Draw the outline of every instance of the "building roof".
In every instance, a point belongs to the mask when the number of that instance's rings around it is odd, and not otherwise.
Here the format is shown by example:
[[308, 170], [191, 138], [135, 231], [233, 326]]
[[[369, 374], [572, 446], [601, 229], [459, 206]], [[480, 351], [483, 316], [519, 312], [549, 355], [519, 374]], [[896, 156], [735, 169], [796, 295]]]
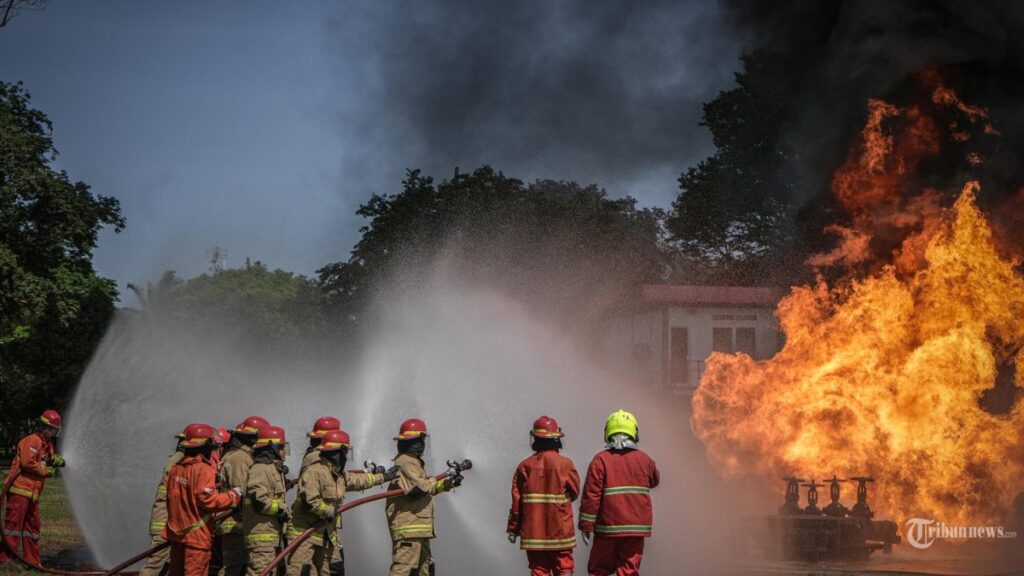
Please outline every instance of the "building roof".
[[715, 286], [669, 285], [648, 285], [639, 286], [639, 301], [648, 304], [671, 304], [687, 306], [752, 306], [775, 307], [786, 293], [785, 289], [777, 287]]

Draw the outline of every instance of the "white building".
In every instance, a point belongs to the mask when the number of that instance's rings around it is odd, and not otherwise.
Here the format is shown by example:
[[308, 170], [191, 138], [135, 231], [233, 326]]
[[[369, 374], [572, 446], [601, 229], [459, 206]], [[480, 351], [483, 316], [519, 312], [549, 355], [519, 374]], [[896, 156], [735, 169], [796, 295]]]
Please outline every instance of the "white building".
[[607, 318], [604, 327], [602, 345], [605, 356], [620, 373], [634, 380], [672, 393], [690, 393], [699, 384], [705, 361], [713, 351], [746, 353], [757, 359], [771, 358], [782, 347], [783, 339], [774, 315], [774, 310], [785, 291], [775, 288], [666, 285], [642, 285], [619, 301]]

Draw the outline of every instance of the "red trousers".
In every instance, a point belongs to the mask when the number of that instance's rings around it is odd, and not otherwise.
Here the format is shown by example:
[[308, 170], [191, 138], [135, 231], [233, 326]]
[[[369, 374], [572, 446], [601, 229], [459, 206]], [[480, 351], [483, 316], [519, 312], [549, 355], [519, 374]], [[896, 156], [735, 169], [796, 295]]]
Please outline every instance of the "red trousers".
[[9, 493], [6, 498], [5, 513], [5, 522], [3, 528], [3, 538], [6, 548], [0, 546], [0, 562], [7, 562], [12, 558], [4, 551], [8, 549], [16, 551], [21, 550], [21, 555], [27, 562], [37, 565], [41, 564], [39, 538], [41, 527], [39, 504], [36, 500], [17, 494]]
[[574, 570], [573, 549], [545, 551], [539, 550], [526, 550], [531, 576], [552, 576], [571, 575]]
[[170, 548], [169, 569], [168, 576], [208, 576], [209, 567], [211, 556], [211, 550], [191, 547], [178, 542], [172, 542]]
[[588, 576], [607, 576], [611, 574], [618, 576], [637, 576], [643, 555], [644, 543], [644, 537], [610, 537], [595, 535], [588, 563]]

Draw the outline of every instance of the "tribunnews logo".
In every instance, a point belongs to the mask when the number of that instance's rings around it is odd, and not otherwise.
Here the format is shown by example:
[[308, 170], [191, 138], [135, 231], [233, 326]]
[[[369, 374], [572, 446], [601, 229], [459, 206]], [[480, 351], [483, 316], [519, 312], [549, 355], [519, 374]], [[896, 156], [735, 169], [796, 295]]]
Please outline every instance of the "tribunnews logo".
[[919, 549], [926, 549], [932, 546], [937, 539], [1008, 539], [1017, 537], [1016, 532], [1008, 530], [1001, 526], [952, 526], [934, 519], [911, 518], [905, 522], [907, 540], [910, 545]]

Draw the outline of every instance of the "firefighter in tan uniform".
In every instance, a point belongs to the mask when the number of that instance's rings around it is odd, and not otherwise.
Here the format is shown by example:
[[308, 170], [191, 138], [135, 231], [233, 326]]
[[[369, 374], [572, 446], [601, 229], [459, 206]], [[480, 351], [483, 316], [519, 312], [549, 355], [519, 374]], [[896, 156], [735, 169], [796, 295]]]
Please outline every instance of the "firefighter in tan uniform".
[[[175, 451], [169, 456], [162, 473], [161, 479], [158, 485], [151, 512], [149, 528], [151, 540], [150, 549], [165, 543], [164, 530], [167, 523], [167, 486], [166, 482], [171, 468], [182, 460], [184, 454], [181, 442], [197, 423], [187, 425], [180, 434], [176, 434], [177, 444]], [[159, 551], [149, 556], [147, 562], [139, 572], [139, 576], [157, 576], [166, 572], [169, 564], [170, 548], [165, 547]]]
[[243, 507], [242, 532], [248, 557], [247, 576], [257, 576], [274, 558], [279, 550], [285, 526], [290, 518], [290, 512], [285, 500], [287, 488], [283, 465], [287, 447], [284, 429], [274, 426], [269, 426], [261, 429], [253, 446], [254, 463], [249, 472]]
[[[317, 449], [326, 433], [333, 430], [340, 430], [341, 424], [339, 419], [329, 416], [325, 416], [316, 420], [312, 429], [307, 435], [309, 443], [302, 461], [299, 474], [300, 478], [308, 466], [320, 461], [320, 453]], [[332, 576], [343, 576], [343, 556], [339, 546], [333, 550], [333, 555], [330, 562]]]
[[[220, 470], [222, 479], [221, 491], [229, 491], [234, 488], [239, 488], [244, 492], [247, 488], [249, 472], [254, 462], [252, 454], [258, 431], [270, 425], [264, 418], [257, 416], [249, 416], [232, 431], [230, 447], [221, 459]], [[220, 537], [222, 565], [218, 573], [219, 576], [241, 576], [245, 573], [247, 565], [247, 554], [242, 532], [242, 506], [239, 506], [230, 517], [223, 520], [217, 527], [217, 533]]]
[[425, 576], [434, 574], [434, 562], [430, 549], [430, 540], [434, 538], [434, 495], [449, 491], [460, 484], [461, 477], [436, 480], [426, 474], [422, 458], [427, 432], [425, 423], [418, 419], [409, 419], [401, 425], [399, 435], [394, 438], [398, 444], [398, 455], [394, 461], [398, 472], [397, 478], [390, 483], [388, 490], [401, 489], [404, 494], [387, 498], [386, 513], [393, 542], [393, 556], [389, 576]]
[[295, 538], [311, 527], [316, 526], [318, 530], [299, 545], [289, 557], [288, 576], [308, 575], [314, 570], [318, 576], [326, 576], [334, 572], [344, 573], [344, 565], [334, 566], [333, 557], [343, 557], [335, 553], [342, 548], [337, 536], [343, 520], [336, 512], [343, 502], [346, 491], [362, 491], [394, 478], [397, 472], [383, 474], [348, 472], [344, 470], [350, 445], [349, 435], [341, 430], [332, 430], [325, 433], [317, 449], [320, 458], [305, 468], [300, 476], [298, 494], [292, 508], [292, 522], [288, 528], [289, 539]]

